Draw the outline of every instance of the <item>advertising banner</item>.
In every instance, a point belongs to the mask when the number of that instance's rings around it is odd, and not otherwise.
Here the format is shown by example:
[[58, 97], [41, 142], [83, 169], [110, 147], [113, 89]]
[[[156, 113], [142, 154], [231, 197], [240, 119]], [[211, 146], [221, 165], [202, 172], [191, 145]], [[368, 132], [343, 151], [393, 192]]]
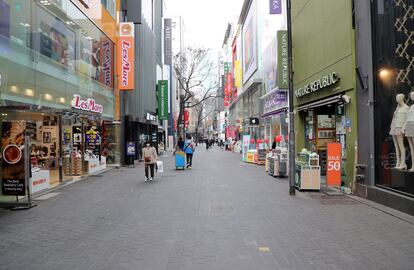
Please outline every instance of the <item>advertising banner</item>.
[[256, 15], [256, 1], [253, 1], [247, 14], [245, 22], [243, 25], [243, 82], [245, 83], [253, 74], [257, 69], [257, 63], [258, 65], [257, 56], [257, 38]]
[[286, 90], [279, 90], [277, 89], [270, 92], [266, 95], [263, 98], [263, 114], [265, 115], [283, 108], [287, 108], [288, 106], [288, 95]]
[[117, 47], [117, 61], [118, 83], [118, 88], [121, 90], [134, 90], [134, 68], [135, 64], [134, 45], [134, 23], [120, 23], [119, 31], [119, 35]]
[[241, 61], [239, 60], [235, 60], [234, 75], [235, 73], [235, 87], [241, 87], [242, 85], [242, 70]]
[[242, 161], [246, 162], [247, 160], [247, 153], [249, 149], [250, 141], [250, 135], [245, 135], [243, 136], [242, 153]]
[[341, 186], [341, 143], [327, 143], [327, 165], [326, 163], [327, 186]]
[[270, 14], [281, 14], [282, 12], [282, 0], [269, 0], [269, 4]]
[[172, 65], [172, 36], [171, 19], [169, 18], [165, 18], [164, 21], [164, 64], [167, 65]]
[[136, 152], [135, 143], [133, 142], [127, 142], [126, 145], [127, 152], [127, 156], [135, 156]]
[[161, 120], [168, 120], [169, 116], [168, 109], [168, 81], [166, 80], [159, 80], [158, 83], [157, 87], [158, 93], [157, 92], [158, 100], [158, 118]]
[[279, 89], [288, 89], [289, 85], [289, 76], [288, 55], [288, 35], [286, 30], [281, 30], [277, 32], [278, 46], [278, 62], [277, 67], [278, 73], [278, 77], [277, 81]]
[[15, 121], [11, 122], [2, 122], [2, 149], [1, 147], [2, 154], [2, 195], [9, 195], [22, 196], [26, 195], [26, 186], [25, 163], [24, 151], [25, 141], [25, 133], [26, 125], [25, 121]]

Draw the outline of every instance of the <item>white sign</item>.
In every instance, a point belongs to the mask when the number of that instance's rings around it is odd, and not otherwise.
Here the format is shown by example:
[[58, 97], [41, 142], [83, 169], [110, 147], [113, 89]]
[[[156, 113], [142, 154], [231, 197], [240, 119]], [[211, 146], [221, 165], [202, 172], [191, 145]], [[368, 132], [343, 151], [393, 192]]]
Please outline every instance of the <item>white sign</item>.
[[156, 121], [157, 119], [157, 117], [156, 116], [149, 113], [147, 113], [147, 115], [146, 119], [150, 121]]
[[338, 76], [336, 72], [332, 72], [331, 74], [324, 76], [320, 79], [314, 81], [308, 84], [303, 87], [296, 90], [295, 93], [296, 98], [298, 98], [312, 93], [335, 84], [336, 83], [340, 81], [340, 77]]
[[103, 106], [99, 104], [97, 104], [95, 100], [90, 98], [88, 98], [85, 100], [81, 99], [81, 97], [80, 96], [75, 94], [73, 97], [72, 103], [72, 107], [76, 109], [98, 113], [102, 114], [103, 112]]
[[30, 178], [31, 186], [31, 193], [35, 193], [49, 188], [50, 178], [50, 174], [48, 170], [40, 170], [40, 171], [32, 173], [32, 177]]

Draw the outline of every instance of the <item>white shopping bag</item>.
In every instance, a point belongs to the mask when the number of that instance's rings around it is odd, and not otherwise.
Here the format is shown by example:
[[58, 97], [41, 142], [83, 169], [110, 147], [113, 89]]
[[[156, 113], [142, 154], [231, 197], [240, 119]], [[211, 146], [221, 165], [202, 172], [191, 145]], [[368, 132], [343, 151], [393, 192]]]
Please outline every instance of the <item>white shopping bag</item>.
[[161, 161], [157, 161], [157, 171], [158, 173], [162, 173], [163, 171], [163, 162]]

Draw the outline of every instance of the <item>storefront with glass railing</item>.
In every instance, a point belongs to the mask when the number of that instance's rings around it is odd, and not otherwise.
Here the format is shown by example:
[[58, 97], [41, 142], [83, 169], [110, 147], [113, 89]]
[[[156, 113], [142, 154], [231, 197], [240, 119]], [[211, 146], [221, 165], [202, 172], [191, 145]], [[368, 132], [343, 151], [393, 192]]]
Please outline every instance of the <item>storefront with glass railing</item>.
[[[2, 136], [2, 151], [11, 143], [20, 147], [23, 143], [20, 138], [25, 134], [30, 148], [29, 161], [33, 178], [39, 174], [39, 180], [33, 179], [32, 191], [38, 191], [40, 187], [53, 186], [74, 177], [97, 172], [105, 167], [107, 163], [119, 163], [119, 148], [116, 135], [117, 129], [113, 123], [114, 117], [114, 41], [83, 13], [79, 6], [68, 0], [54, 1], [22, 1], [0, 0], [0, 104]], [[21, 161], [10, 156], [8, 160], [9, 168]], [[2, 168], [2, 177], [7, 174]]]

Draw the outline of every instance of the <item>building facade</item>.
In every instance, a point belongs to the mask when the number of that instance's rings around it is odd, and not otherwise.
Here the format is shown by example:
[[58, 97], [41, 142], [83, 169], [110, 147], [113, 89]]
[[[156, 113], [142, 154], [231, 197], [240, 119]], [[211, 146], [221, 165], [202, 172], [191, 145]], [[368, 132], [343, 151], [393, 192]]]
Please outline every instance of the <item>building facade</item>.
[[354, 33], [352, 7], [352, 1], [346, 0], [330, 1], [317, 0], [313, 1], [294, 1], [292, 7], [292, 37], [294, 61], [294, 104], [296, 112], [295, 123], [297, 151], [301, 151], [304, 148], [319, 155], [319, 163], [321, 167], [321, 174], [326, 176], [327, 164], [327, 144], [333, 142], [341, 142], [341, 161], [342, 165], [341, 180], [341, 187], [351, 191], [354, 175], [355, 146], [357, 137], [357, 103], [355, 87], [355, 56]]
[[[1, 125], [3, 137], [2, 149], [10, 149], [9, 144], [21, 145], [25, 143], [30, 149], [28, 157], [31, 167], [30, 191], [34, 192], [55, 186], [64, 181], [86, 174], [93, 173], [109, 164], [119, 164], [119, 153], [113, 122], [114, 118], [115, 64], [116, 20], [115, 15], [118, 7], [115, 0], [107, 1], [103, 4], [99, 1], [88, 4], [83, 1], [18, 1], [0, 0], [0, 97]], [[3, 196], [7, 192], [5, 184], [14, 172], [14, 167], [27, 162], [20, 154], [18, 162], [4, 162], [2, 170]]]
[[[355, 7], [357, 67], [358, 89], [358, 116], [359, 130], [365, 134], [358, 137], [358, 163], [362, 165], [358, 167], [358, 181], [356, 185], [356, 192], [361, 196], [409, 213], [414, 214], [413, 156], [414, 150], [412, 139], [414, 135], [410, 129], [414, 99], [414, 68], [413, 64], [414, 54], [412, 36], [414, 32], [414, 20], [410, 12], [414, 6], [414, 1], [410, 0], [392, 1], [376, 0], [374, 1], [355, 1]], [[401, 121], [396, 126], [395, 121], [400, 107], [403, 114]]]

